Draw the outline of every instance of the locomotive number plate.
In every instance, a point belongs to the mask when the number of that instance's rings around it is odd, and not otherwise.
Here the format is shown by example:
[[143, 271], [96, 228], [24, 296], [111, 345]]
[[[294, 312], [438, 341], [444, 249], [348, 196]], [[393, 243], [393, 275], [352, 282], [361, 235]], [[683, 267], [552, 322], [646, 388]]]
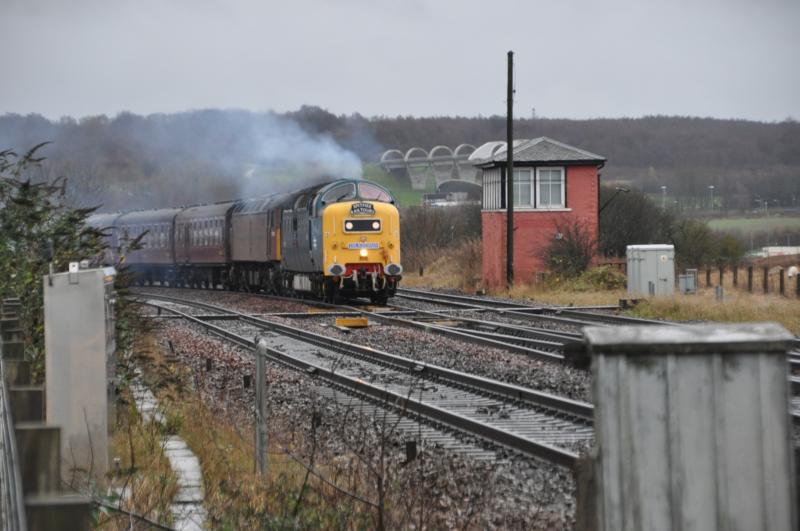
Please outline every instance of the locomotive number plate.
[[379, 243], [375, 242], [354, 242], [352, 243], [348, 243], [348, 249], [379, 249]]
[[359, 202], [351, 205], [350, 214], [355, 216], [366, 215], [374, 215], [375, 211], [374, 206], [370, 203], [363, 202]]

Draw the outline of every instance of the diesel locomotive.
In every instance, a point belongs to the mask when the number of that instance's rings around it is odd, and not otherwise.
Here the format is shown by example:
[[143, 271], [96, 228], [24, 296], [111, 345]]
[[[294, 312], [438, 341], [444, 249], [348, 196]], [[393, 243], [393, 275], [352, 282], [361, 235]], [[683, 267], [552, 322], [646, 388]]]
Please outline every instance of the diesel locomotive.
[[[89, 225], [105, 230], [108, 246], [104, 260], [110, 262], [123, 261], [136, 273], [139, 284], [258, 291], [277, 294], [296, 294], [311, 295], [332, 302], [339, 297], [369, 297], [375, 304], [384, 304], [396, 291], [403, 272], [400, 257], [400, 219], [395, 199], [389, 191], [374, 182], [352, 179], [341, 179], [289, 193], [275, 194], [257, 198], [197, 206], [96, 215], [89, 218]], [[139, 249], [129, 250], [127, 242], [140, 237]]]

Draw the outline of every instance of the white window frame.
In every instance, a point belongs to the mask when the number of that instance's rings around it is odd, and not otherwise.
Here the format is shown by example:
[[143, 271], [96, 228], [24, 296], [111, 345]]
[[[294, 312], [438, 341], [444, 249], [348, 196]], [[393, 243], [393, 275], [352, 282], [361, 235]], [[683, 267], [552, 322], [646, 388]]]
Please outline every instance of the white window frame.
[[523, 173], [523, 172], [528, 174], [530, 178], [530, 191], [529, 195], [524, 202], [521, 201], [521, 197], [518, 197], [517, 190], [514, 190], [514, 209], [530, 209], [534, 208], [533, 199], [534, 201], [534, 189], [536, 185], [535, 175], [531, 168], [514, 168], [514, 181], [513, 181], [515, 188], [522, 188], [517, 184], [521, 181], [517, 180], [517, 175]]
[[[557, 166], [543, 166], [536, 168], [536, 208], [545, 210], [556, 209], [564, 209], [566, 201], [565, 200], [566, 191], [565, 174], [565, 168]], [[543, 205], [541, 202], [542, 197], [541, 188], [541, 171], [545, 170], [548, 171], [555, 170], [559, 170], [561, 175], [560, 181], [561, 185], [560, 187], [561, 191], [560, 203], [555, 205], [553, 204]]]

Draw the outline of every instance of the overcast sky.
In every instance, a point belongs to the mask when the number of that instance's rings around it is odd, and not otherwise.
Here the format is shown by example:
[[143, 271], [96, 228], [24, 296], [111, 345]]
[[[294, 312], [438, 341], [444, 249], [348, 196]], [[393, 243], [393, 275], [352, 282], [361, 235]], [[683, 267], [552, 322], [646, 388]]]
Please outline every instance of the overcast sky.
[[577, 0], [525, 1], [483, 0], [0, 0], [0, 50], [4, 50], [0, 85], [0, 112], [39, 113], [52, 118], [130, 111], [143, 114], [205, 108], [237, 108], [284, 111], [306, 104], [320, 106], [338, 114], [358, 112], [364, 115], [504, 115], [506, 52], [513, 49], [516, 55], [516, 114], [529, 117], [534, 106], [539, 116], [576, 118], [636, 116], [657, 114], [706, 116], [773, 121], [800, 116], [800, 0]]

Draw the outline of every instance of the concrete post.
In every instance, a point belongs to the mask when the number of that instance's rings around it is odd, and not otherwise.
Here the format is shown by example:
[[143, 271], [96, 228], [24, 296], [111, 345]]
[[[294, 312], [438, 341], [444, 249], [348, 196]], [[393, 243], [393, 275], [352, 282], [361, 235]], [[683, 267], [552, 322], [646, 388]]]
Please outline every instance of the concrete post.
[[113, 288], [114, 268], [81, 270], [72, 266], [69, 273], [60, 273], [44, 278], [45, 329], [46, 417], [48, 423], [61, 428], [61, 469], [63, 478], [87, 475], [102, 478], [108, 470], [108, 433], [113, 424], [115, 345], [113, 310], [115, 298]]
[[793, 336], [779, 325], [767, 323], [731, 325], [590, 327], [583, 330], [593, 361], [596, 436], [598, 451], [596, 470], [598, 531], [746, 529], [750, 531], [796, 531], [797, 517], [786, 354]]
[[256, 460], [259, 473], [266, 478], [268, 472], [268, 444], [267, 403], [266, 360], [266, 343], [257, 340], [256, 357], [256, 401], [255, 414]]

